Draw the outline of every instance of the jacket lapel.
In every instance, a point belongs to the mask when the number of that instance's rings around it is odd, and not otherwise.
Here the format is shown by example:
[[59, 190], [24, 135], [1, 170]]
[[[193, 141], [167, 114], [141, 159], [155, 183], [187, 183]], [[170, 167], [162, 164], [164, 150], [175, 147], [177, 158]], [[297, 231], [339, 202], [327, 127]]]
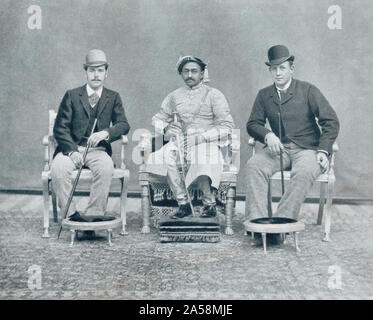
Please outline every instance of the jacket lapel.
[[286, 93], [286, 94], [282, 100], [281, 99], [281, 104], [283, 104], [290, 100], [293, 97], [295, 88], [296, 80], [294, 79], [293, 78], [291, 84]]
[[79, 94], [80, 98], [80, 101], [83, 107], [86, 112], [88, 117], [90, 116], [90, 107], [87, 92], [85, 84], [81, 89]]
[[278, 105], [280, 104], [280, 103], [276, 87], [275, 88], [275, 84], [273, 84], [270, 92], [270, 96], [274, 103]]
[[107, 90], [105, 89], [107, 88], [103, 88], [102, 94], [100, 99], [98, 103], [97, 118], [97, 120], [104, 109], [108, 101], [109, 95]]

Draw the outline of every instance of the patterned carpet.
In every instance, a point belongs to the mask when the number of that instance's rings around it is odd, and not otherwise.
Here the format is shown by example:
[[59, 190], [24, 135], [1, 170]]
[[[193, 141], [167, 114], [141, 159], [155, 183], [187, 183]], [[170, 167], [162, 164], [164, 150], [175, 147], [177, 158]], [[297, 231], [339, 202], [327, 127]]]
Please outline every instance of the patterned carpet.
[[[109, 248], [105, 232], [99, 232], [95, 240], [80, 239], [70, 248], [70, 233], [63, 230], [60, 240], [56, 238], [59, 226], [51, 220], [50, 239], [42, 239], [42, 201], [40, 196], [16, 196], [11, 204], [4, 202], [5, 196], [1, 195], [0, 200], [0, 267], [0, 299], [218, 299], [373, 299], [373, 293], [373, 221], [372, 206], [334, 206], [331, 243], [322, 242], [322, 228], [315, 225], [317, 206], [309, 204], [303, 206], [301, 218], [306, 224], [306, 231], [301, 233], [299, 241], [301, 253], [295, 252], [293, 240], [281, 246], [270, 246], [265, 256], [261, 247], [252, 247], [248, 236], [244, 234], [242, 223], [243, 219], [244, 204], [238, 201], [234, 220], [234, 236], [223, 236], [220, 243], [160, 243], [155, 228], [147, 235], [141, 234], [140, 199], [129, 199], [128, 226], [129, 235], [123, 237], [114, 229], [113, 246]], [[114, 198], [109, 201], [109, 209], [115, 210], [119, 200]], [[41, 281], [37, 282], [33, 270], [40, 270]]]

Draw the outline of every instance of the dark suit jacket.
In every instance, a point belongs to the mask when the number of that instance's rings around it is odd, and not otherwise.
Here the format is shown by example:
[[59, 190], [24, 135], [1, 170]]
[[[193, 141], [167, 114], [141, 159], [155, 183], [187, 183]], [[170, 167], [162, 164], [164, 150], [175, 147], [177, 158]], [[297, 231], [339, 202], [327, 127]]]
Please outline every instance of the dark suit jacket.
[[[53, 133], [58, 145], [55, 152], [55, 156], [59, 151], [65, 155], [78, 150], [78, 143], [82, 140], [87, 130], [89, 123], [90, 111], [91, 107], [89, 103], [86, 88], [86, 84], [84, 86], [67, 91], [62, 99], [55, 122]], [[117, 92], [104, 88], [97, 107], [97, 131], [106, 130], [109, 134], [109, 141], [105, 145], [108, 155], [112, 154], [110, 143], [118, 139], [123, 135], [128, 133], [130, 128], [129, 124], [127, 120], [120, 96]], [[112, 121], [112, 126], [109, 125]]]
[[[300, 80], [293, 79], [292, 82], [285, 95], [280, 102], [276, 88], [274, 84], [259, 91], [257, 96], [249, 119], [247, 123], [247, 133], [264, 144], [265, 135], [271, 131], [264, 127], [267, 118], [273, 131], [279, 137], [279, 126], [278, 113], [280, 112], [286, 138], [300, 146], [307, 149], [324, 150], [332, 154], [332, 146], [339, 132], [339, 122], [335, 112], [318, 88], [311, 84]], [[319, 126], [321, 127], [321, 132]]]

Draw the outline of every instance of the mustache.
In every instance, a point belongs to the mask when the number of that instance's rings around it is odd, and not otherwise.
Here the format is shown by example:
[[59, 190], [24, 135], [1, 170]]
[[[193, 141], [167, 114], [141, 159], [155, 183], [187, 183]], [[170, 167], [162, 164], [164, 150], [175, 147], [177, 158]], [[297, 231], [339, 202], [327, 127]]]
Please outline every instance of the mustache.
[[192, 78], [187, 78], [186, 81], [191, 80], [195, 80]]

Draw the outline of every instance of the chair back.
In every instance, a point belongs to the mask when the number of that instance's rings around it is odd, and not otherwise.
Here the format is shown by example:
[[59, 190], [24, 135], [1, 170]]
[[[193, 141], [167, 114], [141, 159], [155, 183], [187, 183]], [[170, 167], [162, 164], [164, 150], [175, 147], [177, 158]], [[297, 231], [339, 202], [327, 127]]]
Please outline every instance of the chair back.
[[48, 131], [49, 149], [49, 159], [50, 163], [51, 163], [56, 147], [56, 141], [53, 135], [53, 131], [54, 125], [56, 118], [57, 114], [55, 110], [50, 109], [49, 112], [49, 124]]

